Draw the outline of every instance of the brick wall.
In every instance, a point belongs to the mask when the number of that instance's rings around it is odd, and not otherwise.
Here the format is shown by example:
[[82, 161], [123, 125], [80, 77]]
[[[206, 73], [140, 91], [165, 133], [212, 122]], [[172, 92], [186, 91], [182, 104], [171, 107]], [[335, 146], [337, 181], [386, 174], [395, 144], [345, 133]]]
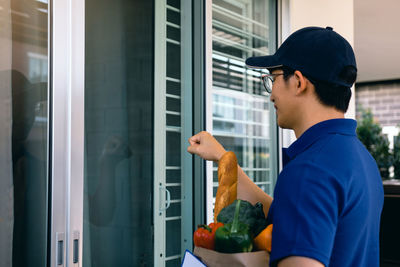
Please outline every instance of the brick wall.
[[356, 84], [356, 93], [355, 97], [356, 105], [356, 113], [357, 119], [360, 115], [360, 107], [371, 110], [377, 122], [382, 126], [396, 126], [400, 124], [400, 80], [395, 81], [379, 83], [360, 84]]

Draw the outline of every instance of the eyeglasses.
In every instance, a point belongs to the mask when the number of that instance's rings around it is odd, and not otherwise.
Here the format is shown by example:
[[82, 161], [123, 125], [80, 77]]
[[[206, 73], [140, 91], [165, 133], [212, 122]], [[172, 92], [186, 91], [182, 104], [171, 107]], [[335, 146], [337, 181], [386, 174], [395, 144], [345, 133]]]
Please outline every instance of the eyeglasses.
[[262, 81], [264, 86], [266, 90], [269, 94], [272, 92], [272, 87], [275, 80], [276, 76], [283, 75], [285, 74], [283, 73], [279, 73], [275, 74], [265, 74], [261, 76]]

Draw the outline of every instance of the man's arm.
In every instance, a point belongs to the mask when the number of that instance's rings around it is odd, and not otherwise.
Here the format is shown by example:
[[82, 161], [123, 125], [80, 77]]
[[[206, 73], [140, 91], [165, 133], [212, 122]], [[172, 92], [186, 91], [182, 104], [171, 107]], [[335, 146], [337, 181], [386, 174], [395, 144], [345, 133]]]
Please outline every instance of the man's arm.
[[295, 256], [292, 256], [285, 258], [278, 263], [278, 267], [324, 267], [324, 265], [320, 262], [314, 259], [306, 257]]
[[[187, 149], [189, 153], [195, 154], [206, 160], [218, 162], [222, 155], [226, 153], [226, 151], [220, 143], [208, 132], [203, 131], [193, 136], [188, 140], [190, 145]], [[238, 165], [238, 187], [237, 189], [238, 193], [237, 197], [240, 199], [246, 200], [253, 204], [253, 205], [257, 202], [261, 202], [263, 205], [263, 209], [266, 217], [267, 216], [269, 208], [272, 202], [272, 197], [267, 194], [263, 191], [246, 175], [242, 169]]]
[[263, 210], [265, 215], [267, 217], [270, 206], [272, 202], [273, 198], [267, 194], [250, 179], [238, 165], [238, 179], [237, 198], [240, 199], [249, 201], [253, 205], [260, 201], [263, 205]]
[[123, 160], [130, 157], [132, 153], [127, 143], [123, 141], [120, 137], [112, 136], [105, 144], [99, 160], [99, 168], [100, 170], [96, 189], [93, 195], [89, 195], [89, 212], [90, 222], [98, 226], [104, 226], [109, 224], [112, 220], [114, 216], [116, 204], [116, 194], [115, 190], [116, 170], [118, 164]]

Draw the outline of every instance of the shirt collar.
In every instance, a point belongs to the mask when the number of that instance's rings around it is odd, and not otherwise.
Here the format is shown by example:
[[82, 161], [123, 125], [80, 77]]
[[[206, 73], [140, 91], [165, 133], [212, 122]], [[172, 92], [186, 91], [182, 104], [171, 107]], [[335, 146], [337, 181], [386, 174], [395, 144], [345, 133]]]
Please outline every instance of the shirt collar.
[[283, 148], [282, 153], [282, 157], [283, 165], [287, 164], [287, 163], [305, 150], [321, 137], [327, 134], [332, 134], [351, 135], [355, 136], [356, 132], [357, 122], [352, 119], [332, 119], [330, 120], [322, 121], [312, 126], [308, 129], [291, 145], [287, 148]]

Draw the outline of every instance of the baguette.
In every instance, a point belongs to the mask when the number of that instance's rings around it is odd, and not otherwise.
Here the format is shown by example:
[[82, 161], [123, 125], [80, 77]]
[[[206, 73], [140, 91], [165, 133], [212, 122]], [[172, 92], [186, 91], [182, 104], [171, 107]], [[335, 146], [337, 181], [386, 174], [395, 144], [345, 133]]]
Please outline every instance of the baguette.
[[217, 217], [220, 211], [225, 207], [231, 204], [236, 200], [237, 196], [238, 169], [237, 164], [237, 159], [234, 153], [230, 151], [224, 154], [219, 161], [218, 166], [218, 181], [219, 183], [217, 191], [216, 196], [214, 211], [214, 221], [217, 222]]

